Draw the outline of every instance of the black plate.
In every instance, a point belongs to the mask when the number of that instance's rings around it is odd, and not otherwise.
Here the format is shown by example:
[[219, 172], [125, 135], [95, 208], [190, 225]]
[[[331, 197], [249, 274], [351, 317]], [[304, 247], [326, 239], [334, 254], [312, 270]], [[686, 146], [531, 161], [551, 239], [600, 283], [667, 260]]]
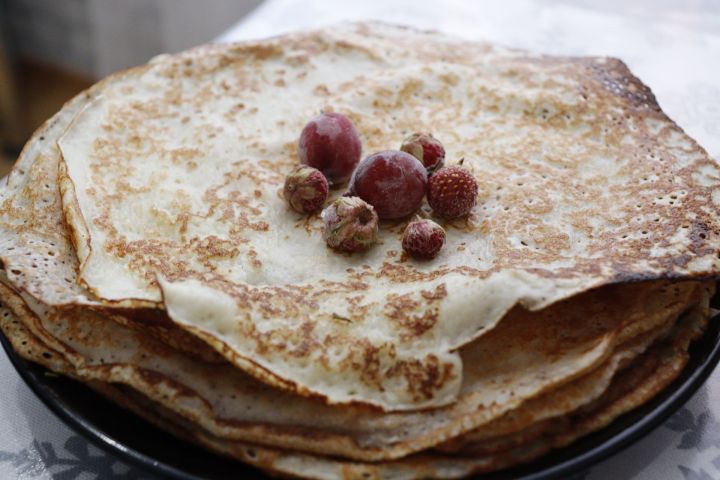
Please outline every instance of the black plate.
[[[263, 478], [257, 470], [213, 454], [169, 435], [130, 413], [116, 406], [83, 385], [66, 378], [47, 374], [47, 370], [18, 356], [4, 336], [0, 334], [0, 340], [11, 361], [27, 385], [60, 419], [101, 448], [131, 463], [158, 475], [185, 480], [222, 480], [242, 478]], [[535, 462], [481, 477], [487, 480], [500, 480], [513, 479], [536, 480], [563, 477], [583, 470], [637, 441], [662, 423], [689, 400], [711, 373], [720, 359], [720, 314], [711, 321], [705, 335], [691, 346], [689, 362], [679, 378], [650, 402], [620, 417], [607, 427], [584, 438], [565, 448], [553, 451]]]

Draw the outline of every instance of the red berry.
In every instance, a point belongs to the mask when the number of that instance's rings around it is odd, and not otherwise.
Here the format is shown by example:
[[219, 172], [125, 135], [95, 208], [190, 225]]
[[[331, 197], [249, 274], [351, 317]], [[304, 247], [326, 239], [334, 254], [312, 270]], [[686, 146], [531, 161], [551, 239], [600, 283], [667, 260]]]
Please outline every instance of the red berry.
[[293, 209], [300, 213], [309, 213], [321, 208], [327, 198], [329, 186], [325, 177], [318, 169], [304, 165], [298, 167], [286, 177], [283, 193], [285, 198]]
[[373, 207], [358, 197], [340, 197], [323, 210], [321, 217], [324, 223], [324, 229], [323, 236], [328, 246], [336, 250], [351, 253], [367, 249], [376, 242], [378, 227], [378, 217]]
[[347, 181], [361, 157], [361, 142], [357, 131], [351, 120], [339, 113], [322, 113], [308, 122], [302, 131], [298, 145], [298, 155], [301, 163], [318, 169], [324, 174], [331, 185], [338, 185]]
[[453, 219], [467, 215], [476, 204], [478, 192], [478, 184], [473, 175], [466, 169], [458, 165], [444, 167], [440, 169], [431, 176], [428, 183], [428, 202], [436, 215], [449, 219]]
[[374, 154], [364, 159], [360, 162], [351, 179], [349, 189], [352, 195], [358, 196], [373, 206], [381, 219], [392, 219], [406, 216], [414, 212], [419, 208], [427, 188], [427, 173], [423, 165], [412, 155], [399, 151], [383, 151]]
[[444, 230], [440, 225], [430, 220], [424, 219], [414, 221], [408, 224], [404, 232], [402, 240], [402, 246], [404, 251], [414, 258], [428, 260], [434, 258], [439, 252], [445, 243], [446, 235]]
[[430, 174], [444, 165], [445, 150], [442, 144], [430, 134], [419, 133], [415, 133], [403, 140], [401, 150], [410, 154], [417, 158], [425, 167]]

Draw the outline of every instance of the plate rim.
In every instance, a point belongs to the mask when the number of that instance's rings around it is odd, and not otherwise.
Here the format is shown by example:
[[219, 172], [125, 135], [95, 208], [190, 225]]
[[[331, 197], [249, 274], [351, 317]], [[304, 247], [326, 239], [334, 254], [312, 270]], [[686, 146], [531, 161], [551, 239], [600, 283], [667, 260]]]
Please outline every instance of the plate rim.
[[[0, 342], [8, 358], [18, 374], [25, 384], [41, 402], [47, 408], [69, 428], [105, 452], [113, 455], [128, 463], [154, 475], [183, 480], [206, 480], [200, 477], [158, 460], [123, 443], [102, 432], [99, 427], [95, 426], [80, 413], [68, 406], [54, 391], [53, 387], [39, 381], [39, 377], [31, 371], [32, 367], [42, 368], [46, 372], [52, 371], [41, 365], [23, 358], [15, 351], [5, 334], [0, 328]], [[57, 374], [65, 380], [78, 383], [78, 387], [89, 388], [70, 378]], [[142, 419], [149, 427], [158, 428]]]

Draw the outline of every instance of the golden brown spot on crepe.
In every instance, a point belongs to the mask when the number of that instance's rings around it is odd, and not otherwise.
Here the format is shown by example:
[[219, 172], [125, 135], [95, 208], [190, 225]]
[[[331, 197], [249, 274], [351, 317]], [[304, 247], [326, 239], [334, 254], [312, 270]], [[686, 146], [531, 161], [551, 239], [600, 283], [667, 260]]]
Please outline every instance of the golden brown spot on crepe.
[[329, 96], [330, 92], [327, 86], [323, 84], [319, 84], [321, 85], [316, 86], [314, 90], [313, 91], [314, 94], [320, 96]]
[[456, 375], [451, 364], [441, 364], [436, 356], [432, 355], [428, 355], [425, 359], [414, 359], [409, 361], [401, 360], [396, 362], [391, 369], [387, 371], [386, 376], [390, 378], [397, 376], [401, 376], [406, 379], [409, 392], [417, 399], [427, 398], [431, 398], [434, 392]]
[[386, 297], [385, 312], [388, 317], [409, 333], [403, 334], [409, 337], [422, 335], [434, 327], [438, 320], [438, 308], [436, 303], [447, 296], [446, 284], [440, 284], [433, 290], [423, 290], [419, 292], [419, 296], [413, 293], [403, 294], [390, 294]]

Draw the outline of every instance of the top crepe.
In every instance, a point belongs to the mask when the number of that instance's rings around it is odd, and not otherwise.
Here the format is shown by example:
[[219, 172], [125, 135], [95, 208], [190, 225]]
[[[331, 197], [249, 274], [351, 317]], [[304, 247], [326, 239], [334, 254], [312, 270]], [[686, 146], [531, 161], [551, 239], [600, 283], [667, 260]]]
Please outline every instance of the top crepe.
[[[616, 59], [546, 57], [380, 24], [350, 24], [258, 42], [200, 48], [174, 57], [165, 56], [106, 82], [61, 138], [60, 183], [63, 207], [80, 263], [79, 280], [101, 301], [128, 306], [166, 308], [173, 321], [207, 341], [233, 363], [268, 383], [336, 403], [367, 403], [391, 411], [447, 405], [457, 397], [463, 369], [457, 349], [491, 329], [515, 303], [534, 310], [602, 284], [651, 278], [716, 276], [720, 270], [717, 254], [720, 170], [702, 149], [660, 111], [651, 92]], [[295, 142], [305, 122], [320, 111], [340, 111], [356, 122], [366, 153], [394, 147], [411, 131], [429, 131], [444, 142], [451, 164], [463, 157], [481, 185], [478, 205], [468, 219], [446, 225], [449, 240], [441, 256], [426, 264], [408, 261], [399, 254], [402, 223], [381, 226], [380, 243], [364, 255], [346, 256], [329, 252], [321, 238], [321, 219], [300, 217], [286, 206], [280, 193], [284, 176], [296, 165]]]

